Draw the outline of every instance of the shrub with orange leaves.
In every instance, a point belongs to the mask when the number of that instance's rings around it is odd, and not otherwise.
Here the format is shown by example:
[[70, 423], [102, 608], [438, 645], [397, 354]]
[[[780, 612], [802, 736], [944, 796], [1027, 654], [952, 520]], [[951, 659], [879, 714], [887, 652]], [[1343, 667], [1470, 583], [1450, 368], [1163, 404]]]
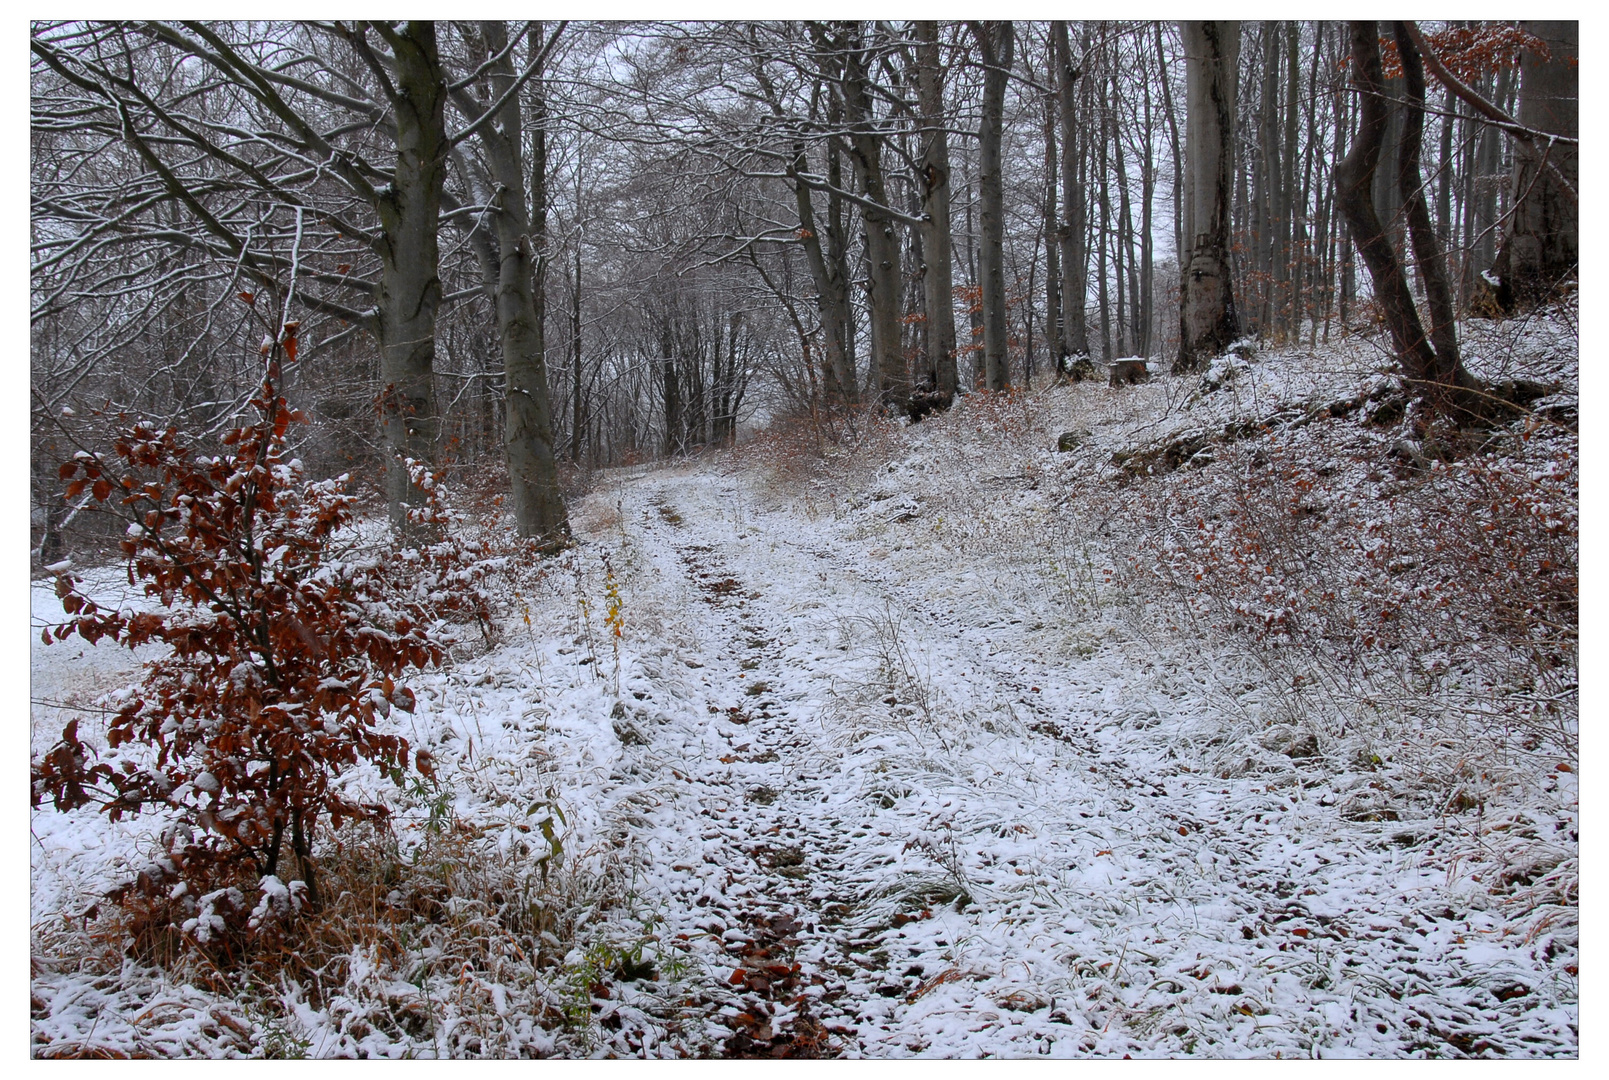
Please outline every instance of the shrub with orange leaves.
[[[101, 751], [85, 741], [75, 720], [33, 767], [32, 800], [66, 810], [96, 804], [112, 819], [153, 811], [170, 816], [165, 855], [113, 895], [143, 919], [225, 957], [235, 956], [270, 915], [286, 915], [319, 899], [313, 852], [314, 829], [386, 818], [385, 806], [357, 800], [335, 783], [341, 774], [367, 761], [395, 780], [411, 767], [429, 775], [431, 760], [384, 724], [392, 709], [413, 711], [414, 694], [396, 681], [406, 672], [443, 661], [443, 620], [485, 619], [488, 607], [478, 582], [489, 563], [475, 546], [453, 539], [432, 476], [413, 468], [428, 501], [414, 515], [435, 528], [438, 542], [413, 548], [390, 546], [343, 561], [332, 544], [354, 516], [345, 478], [309, 482], [288, 452], [287, 431], [300, 418], [276, 389], [282, 348], [274, 349], [253, 404], [258, 417], [224, 436], [224, 454], [198, 454], [177, 429], [136, 422], [116, 439], [114, 454], [80, 453], [60, 469], [71, 499], [84, 491], [131, 522], [121, 548], [155, 610], [104, 609], [63, 566], [55, 588], [69, 619], [43, 634], [46, 643], [75, 634], [90, 643], [106, 638], [133, 649], [151, 642], [167, 646], [136, 687], [124, 693]], [[282, 855], [295, 860], [295, 882], [281, 883]]]

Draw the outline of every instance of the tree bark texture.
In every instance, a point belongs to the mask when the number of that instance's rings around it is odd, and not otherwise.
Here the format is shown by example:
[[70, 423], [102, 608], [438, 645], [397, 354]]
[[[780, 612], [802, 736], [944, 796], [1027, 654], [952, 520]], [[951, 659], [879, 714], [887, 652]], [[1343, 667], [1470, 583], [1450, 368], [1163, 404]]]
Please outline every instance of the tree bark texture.
[[[794, 194], [799, 227], [797, 234], [804, 251], [806, 262], [816, 293], [816, 304], [822, 330], [824, 360], [822, 374], [823, 398], [830, 409], [853, 403], [858, 397], [856, 379], [848, 281], [840, 251], [841, 235], [834, 227], [838, 197], [832, 194], [825, 231], [816, 216], [810, 188], [801, 175], [810, 169], [804, 142], [795, 141], [785, 171]], [[762, 65], [754, 72], [774, 116], [780, 119], [784, 114], [776, 89]], [[835, 180], [836, 156], [829, 147], [829, 180]]]
[[1424, 119], [1426, 84], [1420, 55], [1405, 23], [1396, 22], [1393, 29], [1403, 72], [1407, 107], [1403, 116], [1402, 140], [1398, 158], [1398, 189], [1405, 213], [1410, 242], [1426, 296], [1430, 326], [1429, 335], [1438, 361], [1433, 377], [1439, 384], [1473, 386], [1472, 381], [1463, 373], [1457, 341], [1454, 309], [1442, 247], [1430, 216], [1420, 165]]
[[[522, 111], [518, 94], [510, 95], [495, 122], [481, 127], [480, 136], [496, 187], [492, 220], [497, 243], [498, 273], [495, 310], [505, 377], [504, 446], [511, 487], [511, 505], [519, 535], [562, 544], [569, 536], [567, 513], [558, 481], [553, 418], [547, 378], [543, 309], [546, 226], [545, 106], [538, 74], [530, 84], [534, 100], [536, 150], [532, 155], [530, 185], [533, 206], [526, 207], [527, 180], [521, 151]], [[490, 91], [494, 102], [510, 90], [516, 78], [511, 53], [490, 63]], [[485, 22], [480, 29], [488, 56], [497, 57], [508, 45], [506, 29], [500, 22]], [[541, 48], [537, 37], [530, 48]]]
[[900, 248], [895, 219], [884, 208], [889, 205], [882, 159], [884, 136], [876, 130], [865, 55], [856, 33], [852, 31], [837, 36], [843, 64], [841, 83], [845, 115], [849, 127], [851, 156], [865, 200], [861, 205], [870, 283], [869, 297], [875, 382], [880, 405], [903, 411], [910, 395], [910, 376], [902, 351], [900, 304], [901, 287]]
[[[1483, 125], [1477, 144], [1473, 174], [1473, 199], [1471, 252], [1466, 277], [1466, 295], [1471, 297], [1482, 291], [1482, 285], [1477, 284], [1480, 270], [1492, 268], [1497, 256], [1497, 232], [1499, 221], [1499, 188], [1502, 181], [1502, 133], [1494, 125]], [[1501, 102], [1508, 96], [1513, 79], [1511, 68], [1505, 67], [1499, 73], [1494, 87], [1483, 87], [1493, 90], [1493, 101]]]
[[1158, 63], [1159, 80], [1162, 92], [1165, 117], [1168, 125], [1169, 141], [1173, 171], [1173, 217], [1174, 253], [1176, 261], [1182, 262], [1185, 245], [1183, 222], [1183, 196], [1185, 188], [1183, 178], [1183, 160], [1178, 127], [1166, 57], [1163, 35], [1163, 23], [1159, 20], [1154, 26]]
[[1278, 46], [1278, 23], [1266, 20], [1261, 24], [1259, 39], [1262, 67], [1257, 146], [1259, 150], [1256, 179], [1259, 195], [1259, 226], [1257, 231], [1258, 267], [1256, 302], [1246, 301], [1253, 332], [1275, 336], [1276, 296], [1283, 289], [1282, 260], [1278, 242], [1279, 224], [1283, 215], [1280, 163], [1279, 84], [1280, 56]]
[[948, 407], [958, 390], [957, 345], [954, 306], [950, 204], [950, 162], [945, 117], [937, 22], [923, 21], [916, 24], [918, 90], [923, 129], [920, 135], [921, 159], [920, 185], [924, 223], [920, 231], [924, 259], [923, 284], [930, 374], [941, 407]]
[[1042, 228], [1046, 259], [1045, 295], [1046, 299], [1047, 339], [1053, 368], [1058, 373], [1064, 371], [1069, 354], [1065, 323], [1062, 318], [1060, 294], [1061, 274], [1057, 216], [1057, 153], [1055, 100], [1048, 95], [1043, 102], [1043, 138], [1045, 147]]
[[1004, 205], [1001, 151], [1005, 91], [1013, 58], [1014, 27], [1010, 21], [988, 23], [969, 22], [985, 68], [979, 135], [979, 187], [981, 222], [980, 253], [984, 339], [984, 378], [986, 390], [1004, 390], [1010, 383], [1007, 354], [1008, 326], [1004, 260]]
[[1061, 170], [1062, 200], [1062, 220], [1059, 232], [1062, 279], [1061, 289], [1062, 317], [1071, 362], [1061, 370], [1075, 381], [1092, 375], [1086, 318], [1087, 288], [1087, 253], [1084, 248], [1086, 210], [1084, 185], [1079, 174], [1084, 150], [1079, 140], [1076, 103], [1076, 85], [1081, 73], [1073, 65], [1066, 21], [1052, 23], [1056, 54], [1058, 109], [1062, 143]]
[[1334, 169], [1338, 203], [1370, 275], [1378, 303], [1407, 378], [1425, 389], [1433, 404], [1439, 407], [1449, 405], [1462, 380], [1467, 380], [1455, 355], [1440, 358], [1421, 324], [1404, 269], [1372, 197], [1388, 124], [1387, 106], [1376, 22], [1363, 20], [1350, 23], [1351, 48], [1354, 83], [1359, 92], [1359, 125], [1350, 152]]
[[395, 55], [396, 159], [392, 186], [382, 190], [375, 206], [383, 229], [377, 248], [382, 265], [377, 308], [381, 358], [381, 411], [385, 461], [385, 483], [390, 523], [407, 536], [419, 533], [408, 521], [408, 509], [423, 502], [423, 495], [411, 482], [404, 459], [434, 463], [439, 431], [433, 379], [437, 311], [443, 298], [439, 270], [438, 222], [449, 151], [444, 120], [447, 91], [438, 54], [434, 23], [412, 20], [393, 30], [382, 30]]
[[[1539, 141], [1520, 141], [1515, 147], [1511, 192], [1512, 217], [1492, 272], [1499, 281], [1498, 303], [1508, 310], [1548, 298], [1561, 281], [1575, 274], [1578, 264], [1578, 148]], [[1574, 139], [1578, 133], [1578, 22], [1526, 21], [1521, 27], [1544, 42], [1549, 55], [1528, 49], [1522, 54], [1518, 121], [1529, 129]]]
[[1205, 361], [1222, 353], [1240, 334], [1232, 287], [1229, 264], [1231, 168], [1233, 163], [1236, 86], [1240, 27], [1238, 21], [1189, 21], [1181, 24], [1185, 46], [1187, 86], [1186, 160], [1188, 175], [1186, 194], [1186, 233], [1190, 238], [1189, 261], [1181, 279], [1181, 348], [1174, 365], [1175, 374], [1198, 369]]
[[1295, 218], [1307, 206], [1296, 183], [1296, 164], [1298, 109], [1298, 27], [1295, 21], [1287, 21], [1285, 28], [1285, 90], [1282, 156], [1279, 186], [1281, 190], [1281, 213], [1277, 222], [1278, 259], [1276, 276], [1283, 286], [1275, 301], [1278, 306], [1276, 323], [1282, 335], [1287, 338], [1300, 329], [1296, 309], [1300, 283], [1300, 259], [1296, 244]]
[[798, 176], [807, 167], [804, 145], [797, 144], [788, 171], [793, 183], [801, 236], [807, 262], [817, 294], [817, 308], [821, 320], [826, 364], [823, 371], [825, 398], [830, 407], [853, 403], [857, 394], [850, 329], [848, 288], [839, 259], [829, 259], [823, 248], [819, 226], [814, 214], [810, 190]]

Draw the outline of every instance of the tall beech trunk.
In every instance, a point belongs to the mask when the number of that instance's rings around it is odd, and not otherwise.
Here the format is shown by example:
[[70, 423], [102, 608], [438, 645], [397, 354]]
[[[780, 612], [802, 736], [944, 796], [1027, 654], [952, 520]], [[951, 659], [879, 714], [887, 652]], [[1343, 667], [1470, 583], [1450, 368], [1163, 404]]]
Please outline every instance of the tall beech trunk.
[[[1481, 292], [1480, 271], [1491, 267], [1496, 259], [1499, 198], [1497, 182], [1502, 165], [1502, 133], [1493, 125], [1487, 124], [1482, 126], [1475, 153], [1474, 183], [1470, 249], [1466, 279], [1466, 294], [1472, 296]], [[1501, 102], [1508, 96], [1512, 81], [1512, 69], [1506, 66], [1499, 72], [1494, 86], [1486, 88], [1493, 91], [1492, 101]]]
[[[1572, 146], [1522, 140], [1514, 148], [1512, 183], [1512, 219], [1491, 272], [1499, 280], [1498, 301], [1507, 310], [1547, 298], [1562, 280], [1575, 274], [1578, 264], [1578, 150]], [[1528, 49], [1522, 54], [1518, 121], [1533, 130], [1574, 139], [1578, 133], [1578, 23], [1527, 21], [1521, 27], [1547, 44], [1548, 58]]]
[[[583, 382], [582, 337], [582, 298], [581, 294], [582, 262], [580, 238], [578, 234], [573, 254], [573, 274], [571, 302], [571, 345], [572, 379], [574, 395], [572, 402], [571, 461], [579, 467], [582, 457], [584, 436], [587, 428]], [[577, 206], [579, 210], [581, 191], [581, 174], [577, 169]]]
[[1393, 245], [1402, 248], [1405, 223], [1397, 180], [1402, 127], [1401, 77], [1388, 78], [1382, 83], [1383, 105], [1386, 115], [1385, 127], [1381, 138], [1380, 157], [1373, 192], [1374, 204]]
[[[1324, 261], [1322, 271], [1323, 291], [1323, 341], [1328, 343], [1332, 316], [1339, 289], [1339, 278], [1347, 244], [1342, 232], [1333, 183], [1322, 183], [1325, 194], [1325, 216]], [[1336, 81], [1332, 86], [1332, 109], [1334, 124], [1334, 140], [1331, 161], [1339, 162], [1345, 154], [1345, 133], [1346, 127], [1342, 105], [1345, 97]]]
[[1061, 275], [1058, 238], [1056, 189], [1058, 177], [1056, 131], [1056, 108], [1053, 96], [1047, 95], [1043, 101], [1044, 177], [1042, 212], [1042, 228], [1046, 259], [1045, 289], [1048, 351], [1054, 371], [1059, 374], [1064, 370], [1069, 353], [1065, 323], [1062, 318], [1060, 295]]
[[787, 170], [794, 187], [796, 207], [806, 259], [816, 290], [825, 354], [823, 377], [825, 397], [830, 407], [853, 403], [858, 397], [855, 375], [848, 286], [841, 259], [829, 257], [823, 249], [819, 227], [815, 219], [810, 190], [797, 174], [806, 170], [807, 161], [804, 147], [801, 142], [794, 147], [794, 157]]
[[965, 206], [965, 253], [968, 283], [967, 293], [968, 303], [967, 309], [970, 337], [967, 349], [971, 360], [971, 387], [980, 390], [983, 385], [984, 369], [978, 354], [981, 348], [983, 331], [981, 294], [982, 288], [979, 282], [978, 262], [976, 249], [977, 239], [973, 211], [976, 200], [973, 195], [972, 178], [967, 174], [963, 186], [963, 202]]
[[1172, 368], [1176, 374], [1196, 370], [1207, 360], [1218, 355], [1240, 335], [1230, 275], [1230, 210], [1240, 25], [1238, 21], [1188, 21], [1181, 24], [1186, 54], [1187, 103], [1186, 142], [1187, 173], [1185, 231], [1190, 240], [1189, 260], [1181, 277], [1181, 317], [1180, 350]]
[[[1388, 124], [1387, 106], [1376, 22], [1361, 19], [1350, 24], [1353, 79], [1359, 94], [1359, 124], [1350, 152], [1334, 169], [1339, 207], [1369, 272], [1376, 296], [1407, 379], [1421, 387], [1436, 408], [1446, 409], [1475, 385], [1458, 361], [1455, 347], [1449, 355], [1439, 355], [1421, 324], [1404, 269], [1374, 203], [1373, 192]], [[1399, 148], [1398, 159], [1411, 159], [1417, 175], [1418, 130], [1412, 140]], [[1427, 244], [1435, 245], [1422, 195], [1416, 201], [1423, 215]], [[1417, 185], [1417, 178], [1408, 179], [1404, 168], [1395, 179], [1400, 199], [1407, 181]], [[1417, 110], [1410, 109], [1417, 121], [1421, 119]], [[1444, 332], [1451, 334], [1450, 321]], [[1423, 93], [1422, 72], [1419, 85]]]
[[1167, 122], [1173, 169], [1173, 184], [1172, 189], [1174, 249], [1175, 259], [1181, 266], [1185, 245], [1183, 230], [1183, 212], [1184, 188], [1181, 149], [1179, 131], [1168, 72], [1163, 35], [1163, 23], [1159, 21], [1154, 24], [1155, 39], [1158, 61], [1159, 79], [1162, 91], [1164, 114]]
[[1429, 334], [1438, 362], [1433, 376], [1439, 383], [1472, 387], [1474, 382], [1463, 372], [1457, 343], [1454, 307], [1441, 243], [1430, 217], [1420, 165], [1426, 96], [1426, 84], [1421, 57], [1405, 23], [1395, 22], [1393, 28], [1403, 72], [1407, 106], [1404, 111], [1402, 136], [1398, 161], [1398, 186], [1406, 217], [1414, 258], [1425, 290], [1430, 321]]
[[377, 250], [381, 260], [381, 278], [377, 298], [381, 393], [380, 408], [385, 459], [385, 486], [391, 526], [408, 537], [422, 532], [408, 521], [409, 509], [424, 502], [422, 492], [413, 486], [403, 462], [406, 458], [431, 464], [435, 460], [440, 425], [433, 384], [436, 319], [442, 296], [438, 242], [439, 214], [449, 155], [444, 116], [447, 94], [432, 21], [410, 21], [394, 29], [375, 26], [392, 48], [395, 59], [396, 160], [392, 185], [382, 190], [375, 206], [382, 228]]
[[924, 262], [923, 277], [924, 303], [927, 331], [929, 373], [941, 407], [948, 407], [958, 390], [957, 348], [953, 287], [952, 244], [950, 210], [950, 163], [945, 120], [937, 22], [921, 21], [916, 24], [918, 92], [922, 126], [920, 187], [923, 223], [920, 232]]
[[1141, 172], [1140, 222], [1138, 232], [1139, 251], [1136, 263], [1134, 306], [1134, 342], [1138, 355], [1149, 358], [1151, 354], [1153, 327], [1154, 252], [1153, 247], [1153, 208], [1156, 166], [1153, 154], [1155, 129], [1149, 79], [1142, 81], [1143, 122], [1138, 165]]
[[[525, 126], [518, 94], [508, 94], [517, 79], [504, 23], [489, 21], [481, 24], [481, 33], [488, 58], [492, 101], [509, 95], [495, 123], [482, 126], [480, 136], [496, 186], [491, 218], [497, 244], [498, 268], [495, 310], [505, 376], [504, 446], [511, 487], [511, 505], [518, 533], [551, 544], [564, 544], [570, 535], [567, 514], [558, 480], [553, 418], [547, 376], [545, 343], [545, 258], [547, 195], [545, 130], [546, 112], [540, 73], [530, 81], [534, 146], [528, 188], [520, 137]], [[529, 47], [541, 48], [539, 28]]]
[[[830, 141], [826, 148], [827, 177], [829, 185], [825, 209], [826, 246], [824, 254], [834, 280], [840, 285], [838, 295], [842, 304], [839, 311], [843, 348], [839, 361], [840, 387], [846, 404], [860, 401], [858, 381], [856, 310], [851, 297], [850, 232], [846, 224], [844, 200], [839, 192], [844, 189], [843, 162], [837, 141]], [[828, 94], [827, 121], [830, 128], [837, 129], [844, 122], [840, 95]]]
[[[803, 141], [795, 141], [785, 171], [794, 194], [799, 227], [797, 235], [803, 248], [814, 288], [824, 347], [822, 385], [825, 402], [831, 408], [853, 403], [858, 398], [856, 382], [848, 281], [837, 246], [841, 238], [832, 223], [836, 218], [836, 194], [825, 231], [827, 246], [823, 245], [823, 228], [816, 217], [810, 188], [800, 175], [809, 171], [806, 147]], [[779, 96], [762, 65], [756, 65], [755, 75], [773, 114], [780, 120], [784, 115]]]
[[[1116, 108], [1111, 111], [1110, 143], [1113, 149], [1113, 164], [1117, 180], [1118, 200], [1115, 255], [1117, 350], [1124, 356], [1133, 355], [1135, 348], [1133, 320], [1137, 299], [1137, 278], [1134, 272], [1134, 260], [1132, 247], [1133, 233], [1129, 185], [1122, 145], [1122, 131]], [[1110, 83], [1110, 100], [1115, 103], [1119, 101], [1115, 76]]]
[[[1306, 139], [1302, 155], [1302, 180], [1300, 204], [1303, 208], [1303, 217], [1297, 221], [1297, 243], [1300, 286], [1293, 297], [1293, 322], [1299, 329], [1304, 314], [1308, 321], [1309, 347], [1316, 349], [1319, 317], [1320, 278], [1329, 209], [1327, 202], [1329, 185], [1320, 185], [1324, 189], [1315, 193], [1313, 185], [1314, 165], [1319, 153], [1320, 139], [1318, 122], [1321, 97], [1319, 77], [1324, 31], [1323, 24], [1315, 24], [1313, 49], [1305, 98]], [[1310, 202], [1315, 203], [1311, 229], [1305, 215]]]
[[1056, 55], [1058, 111], [1062, 142], [1061, 175], [1063, 216], [1059, 230], [1060, 248], [1062, 321], [1071, 362], [1058, 369], [1076, 381], [1092, 374], [1086, 316], [1087, 290], [1087, 252], [1084, 240], [1086, 224], [1086, 196], [1080, 173], [1084, 149], [1079, 137], [1075, 96], [1080, 72], [1073, 66], [1066, 21], [1052, 23]]
[[865, 53], [854, 30], [839, 35], [835, 44], [842, 54], [841, 85], [852, 159], [865, 201], [860, 204], [870, 278], [869, 301], [871, 320], [874, 384], [880, 404], [903, 412], [910, 396], [910, 376], [902, 351], [900, 304], [901, 287], [900, 248], [895, 219], [885, 208], [890, 206], [882, 160], [884, 136], [876, 130]]
[[1260, 270], [1257, 302], [1255, 306], [1254, 331], [1277, 337], [1277, 297], [1283, 290], [1283, 265], [1279, 242], [1279, 224], [1284, 215], [1282, 180], [1280, 168], [1279, 77], [1278, 22], [1267, 21], [1262, 24], [1259, 43], [1262, 54], [1262, 80], [1259, 113], [1259, 155], [1257, 176], [1259, 191], [1258, 265]]
[[1109, 363], [1114, 359], [1113, 343], [1111, 332], [1111, 286], [1107, 270], [1109, 254], [1114, 254], [1111, 243], [1112, 223], [1108, 160], [1108, 149], [1111, 145], [1109, 107], [1101, 109], [1097, 154], [1095, 164], [1099, 177], [1099, 212], [1096, 237], [1096, 262], [1097, 302], [1102, 361]]
[[1454, 232], [1455, 213], [1452, 198], [1456, 177], [1453, 165], [1454, 119], [1459, 109], [1459, 103], [1452, 91], [1444, 88], [1439, 131], [1439, 166], [1437, 170], [1437, 213], [1436, 220], [1438, 237], [1444, 250], [1451, 245]]
[[1004, 204], [1001, 150], [1005, 90], [1013, 57], [1014, 29], [1011, 21], [984, 23], [972, 21], [968, 24], [977, 42], [985, 69], [979, 130], [979, 188], [981, 219], [980, 255], [982, 284], [985, 389], [1002, 391], [1010, 385], [1007, 351], [1008, 327], [1004, 259]]
[[1299, 319], [1296, 314], [1297, 298], [1300, 286], [1299, 259], [1296, 246], [1296, 217], [1306, 209], [1296, 182], [1296, 164], [1298, 108], [1298, 29], [1295, 21], [1287, 21], [1285, 29], [1285, 82], [1284, 123], [1280, 180], [1282, 212], [1277, 222], [1278, 275], [1283, 287], [1276, 299], [1279, 309], [1277, 321], [1283, 335], [1287, 338], [1299, 330]]
[[1151, 354], [1154, 318], [1154, 269], [1153, 230], [1156, 166], [1153, 154], [1154, 125], [1149, 83], [1143, 83], [1144, 123], [1140, 164], [1142, 189], [1139, 237], [1139, 300], [1137, 306], [1136, 339], [1139, 355], [1149, 358]]

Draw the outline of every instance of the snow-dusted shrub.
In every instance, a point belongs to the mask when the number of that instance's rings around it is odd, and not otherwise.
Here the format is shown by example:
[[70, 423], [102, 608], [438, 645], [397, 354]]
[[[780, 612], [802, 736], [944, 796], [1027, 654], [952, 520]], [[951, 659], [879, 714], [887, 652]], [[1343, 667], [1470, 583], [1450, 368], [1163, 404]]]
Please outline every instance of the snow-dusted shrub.
[[406, 672], [442, 662], [445, 620], [484, 619], [483, 553], [455, 538], [432, 477], [416, 466], [414, 476], [427, 498], [413, 515], [433, 541], [414, 546], [382, 545], [357, 558], [339, 558], [332, 545], [354, 514], [345, 479], [309, 482], [287, 451], [287, 430], [300, 419], [277, 389], [277, 349], [252, 404], [257, 419], [225, 435], [221, 455], [198, 454], [177, 429], [136, 422], [115, 440], [115, 454], [80, 453], [60, 469], [70, 499], [86, 492], [130, 521], [122, 547], [130, 576], [156, 604], [155, 611], [106, 610], [81, 592], [75, 576], [58, 566], [55, 588], [70, 619], [44, 634], [46, 643], [75, 634], [91, 643], [105, 637], [132, 648], [153, 642], [167, 646], [138, 686], [124, 692], [100, 752], [69, 722], [57, 744], [33, 765], [32, 801], [65, 810], [96, 804], [113, 820], [154, 810], [170, 817], [165, 854], [115, 895], [145, 929], [166, 934], [171, 927], [215, 954], [229, 955], [266, 922], [321, 900], [312, 847], [316, 828], [386, 817], [387, 808], [349, 796], [337, 782], [342, 773], [367, 761], [398, 780], [409, 768], [431, 773], [431, 758], [385, 724], [393, 708], [412, 711], [414, 695], [397, 681]]

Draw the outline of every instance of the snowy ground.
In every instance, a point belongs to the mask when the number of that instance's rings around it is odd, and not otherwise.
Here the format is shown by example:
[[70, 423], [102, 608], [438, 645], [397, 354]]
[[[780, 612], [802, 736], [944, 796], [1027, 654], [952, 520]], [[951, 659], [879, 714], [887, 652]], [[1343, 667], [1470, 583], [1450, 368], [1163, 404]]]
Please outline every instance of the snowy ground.
[[[311, 1005], [288, 993], [278, 1016], [145, 970], [77, 960], [62, 926], [134, 862], [149, 825], [112, 828], [87, 814], [33, 813], [34, 1048], [233, 1055], [293, 1050], [314, 1055], [516, 1053], [671, 1055], [1359, 1057], [1574, 1055], [1577, 1043], [1575, 931], [1562, 920], [1518, 918], [1469, 875], [1449, 838], [1469, 825], [1406, 799], [1379, 813], [1380, 773], [1336, 754], [1280, 751], [1273, 710], [1225, 707], [1253, 688], [1257, 672], [1207, 639], [1159, 639], [1145, 610], [1104, 584], [1098, 525], [1059, 533], [1056, 485], [1031, 481], [1068, 465], [1039, 434], [1090, 408], [1114, 417], [1089, 439], [1104, 448], [1174, 435], [1209, 409], [1260, 416], [1267, 400], [1186, 406], [1181, 384], [1162, 379], [1127, 396], [1089, 386], [1037, 398], [1027, 436], [961, 438], [964, 415], [892, 435], [834, 490], [777, 476], [788, 463], [737, 455], [603, 482], [577, 514], [587, 541], [534, 592], [498, 647], [413, 682], [421, 700], [409, 733], [444, 762], [454, 814], [477, 827], [490, 856], [518, 862], [531, 836], [525, 805], [538, 798], [561, 808], [568, 866], [607, 868], [615, 890], [535, 991], [477, 971], [501, 1035], [471, 1045], [455, 1038], [469, 1006], [446, 1004], [419, 1030], [356, 1022], [358, 991]], [[117, 681], [106, 647], [85, 652], [77, 641], [33, 653], [36, 753], [62, 718]], [[561, 1029], [533, 1024], [512, 1002], [551, 999], [607, 942], [647, 965], [604, 964], [585, 1018]], [[1574, 823], [1574, 772], [1525, 807], [1533, 821]], [[603, 555], [619, 584], [625, 634], [616, 647], [604, 624]], [[1224, 741], [1244, 742], [1249, 769], [1220, 770]], [[1294, 374], [1275, 387], [1241, 380], [1286, 404], [1301, 397]], [[397, 959], [394, 972], [349, 975], [431, 987]], [[421, 802], [403, 812], [404, 832], [428, 813]], [[36, 586], [36, 627], [54, 600]]]

